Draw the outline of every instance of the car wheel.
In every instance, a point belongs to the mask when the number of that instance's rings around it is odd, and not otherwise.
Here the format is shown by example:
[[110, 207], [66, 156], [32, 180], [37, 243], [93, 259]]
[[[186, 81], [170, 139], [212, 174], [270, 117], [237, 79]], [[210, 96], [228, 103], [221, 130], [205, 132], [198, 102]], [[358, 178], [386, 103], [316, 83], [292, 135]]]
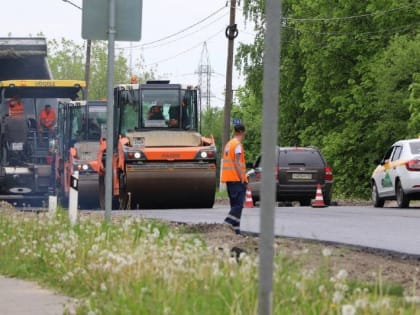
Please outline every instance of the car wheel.
[[326, 206], [330, 206], [331, 204], [331, 198], [329, 197], [324, 197], [324, 203]]
[[400, 181], [397, 181], [396, 188], [396, 198], [397, 204], [399, 208], [407, 208], [409, 207], [409, 203], [410, 201], [408, 197], [404, 192]]
[[385, 200], [379, 197], [377, 186], [375, 182], [373, 182], [372, 187], [372, 195], [371, 195], [374, 208], [375, 207], [383, 207], [385, 202]]

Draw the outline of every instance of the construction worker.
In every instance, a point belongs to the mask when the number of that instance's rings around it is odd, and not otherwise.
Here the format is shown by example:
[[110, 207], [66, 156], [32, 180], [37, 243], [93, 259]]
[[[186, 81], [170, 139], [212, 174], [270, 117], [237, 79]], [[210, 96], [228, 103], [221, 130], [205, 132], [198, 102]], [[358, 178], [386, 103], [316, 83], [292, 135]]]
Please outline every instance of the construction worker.
[[234, 134], [232, 139], [226, 144], [223, 152], [221, 176], [221, 181], [226, 184], [226, 186], [230, 202], [230, 210], [224, 221], [236, 234], [240, 234], [240, 223], [247, 187], [247, 180], [245, 160], [245, 154], [242, 142], [245, 136], [245, 127], [240, 124], [234, 126]]
[[56, 114], [54, 108], [50, 107], [52, 106], [48, 104], [46, 104], [44, 108], [41, 111], [39, 117], [39, 125], [38, 123], [39, 128], [38, 129], [39, 133], [41, 133], [45, 131], [48, 131], [50, 135], [54, 135], [54, 129], [56, 122]]
[[[179, 121], [180, 119], [180, 106], [172, 106], [169, 110], [169, 119], [166, 124], [170, 127], [180, 127]], [[187, 130], [190, 124], [187, 107], [187, 100], [183, 99], [181, 104], [182, 116], [182, 128]]]
[[150, 109], [147, 118], [149, 120], [162, 120], [164, 119], [162, 105], [158, 104], [155, 104], [157, 105], [153, 105]]
[[24, 107], [21, 101], [21, 100], [20, 96], [15, 96], [9, 100], [9, 116], [12, 117], [24, 117]]

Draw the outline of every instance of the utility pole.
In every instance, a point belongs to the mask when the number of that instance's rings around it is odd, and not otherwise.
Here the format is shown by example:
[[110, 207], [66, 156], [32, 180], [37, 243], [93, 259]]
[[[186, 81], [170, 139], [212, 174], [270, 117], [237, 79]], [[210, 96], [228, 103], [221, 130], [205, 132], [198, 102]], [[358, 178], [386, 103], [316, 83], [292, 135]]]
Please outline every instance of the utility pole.
[[[86, 84], [85, 95], [86, 101], [88, 98], [89, 87], [90, 75], [90, 70], [91, 50], [91, 41], [89, 38], [87, 41], [86, 48], [86, 52], [85, 71], [85, 80]], [[61, 0], [71, 5], [80, 10], [82, 10], [82, 8], [71, 1], [69, 0]]]
[[239, 0], [230, 0], [230, 17], [229, 24], [226, 29], [225, 34], [228, 39], [227, 67], [226, 68], [226, 88], [225, 93], [224, 116], [224, 122], [222, 143], [222, 147], [228, 142], [230, 135], [230, 126], [232, 103], [233, 96], [232, 85], [233, 59], [234, 45], [234, 40], [238, 35], [238, 31], [236, 23], [235, 25], [236, 3]]
[[87, 41], [86, 53], [85, 70], [85, 83], [86, 81], [85, 96], [86, 100], [88, 100], [89, 89], [90, 75], [90, 69], [91, 61], [90, 63], [91, 57], [91, 41], [89, 38]]

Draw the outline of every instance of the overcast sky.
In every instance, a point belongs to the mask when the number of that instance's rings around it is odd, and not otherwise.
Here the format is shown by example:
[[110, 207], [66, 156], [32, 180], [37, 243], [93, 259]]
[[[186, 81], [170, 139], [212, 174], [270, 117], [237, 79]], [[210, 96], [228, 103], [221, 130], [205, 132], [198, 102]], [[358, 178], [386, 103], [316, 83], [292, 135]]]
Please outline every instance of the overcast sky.
[[[116, 49], [124, 49], [130, 64], [134, 66], [143, 55], [145, 66], [154, 66], [159, 78], [169, 79], [175, 83], [198, 84], [198, 68], [202, 59], [203, 45], [206, 41], [209, 62], [212, 70], [211, 82], [212, 104], [218, 106], [223, 106], [226, 67], [227, 43], [224, 33], [229, 21], [229, 9], [226, 5], [227, 0], [143, 0], [142, 32], [141, 40], [137, 42], [116, 42]], [[62, 0], [14, 0], [6, 2], [3, 7], [0, 22], [1, 27], [0, 36], [5, 37], [10, 35], [15, 37], [35, 35], [41, 32], [49, 39], [70, 39], [78, 43], [83, 41], [81, 34], [82, 15], [80, 10]], [[246, 24], [242, 15], [242, 8], [238, 7], [236, 14], [236, 20], [240, 34], [235, 41], [235, 50], [240, 42], [248, 43], [253, 39], [251, 23]], [[236, 89], [243, 82], [236, 70], [233, 79], [233, 88]], [[82, 0], [68, 0], [78, 6], [82, 8]], [[205, 59], [203, 64], [208, 64]]]

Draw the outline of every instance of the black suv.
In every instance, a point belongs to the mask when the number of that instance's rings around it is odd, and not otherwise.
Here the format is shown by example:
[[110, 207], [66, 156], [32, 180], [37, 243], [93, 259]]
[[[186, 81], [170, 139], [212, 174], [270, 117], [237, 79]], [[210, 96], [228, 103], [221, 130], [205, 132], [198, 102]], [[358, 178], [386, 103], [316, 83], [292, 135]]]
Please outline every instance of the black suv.
[[[328, 206], [331, 202], [333, 178], [332, 170], [329, 166], [319, 150], [313, 147], [277, 147], [277, 154], [275, 171], [276, 185], [276, 201], [299, 201], [301, 206], [307, 206], [311, 205], [311, 200], [315, 198], [318, 183], [322, 190], [324, 202]], [[262, 173], [261, 162], [261, 156], [259, 156], [254, 164], [252, 169], [248, 171], [249, 187], [251, 191], [254, 204], [260, 200], [261, 174]]]

